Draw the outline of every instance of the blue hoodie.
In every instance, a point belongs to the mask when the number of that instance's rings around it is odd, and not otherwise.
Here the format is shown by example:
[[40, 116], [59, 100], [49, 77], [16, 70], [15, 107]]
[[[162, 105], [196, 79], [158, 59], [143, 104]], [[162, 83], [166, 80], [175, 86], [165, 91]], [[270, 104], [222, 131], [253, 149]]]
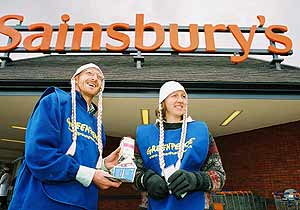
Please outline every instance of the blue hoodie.
[[[49, 87], [43, 94], [37, 103], [34, 109], [27, 126], [25, 146], [25, 158], [19, 170], [17, 179], [15, 185], [14, 193], [8, 210], [72, 210], [82, 209], [95, 210], [98, 208], [98, 188], [92, 183], [87, 187], [85, 187], [75, 179], [78, 170], [80, 165], [95, 168], [99, 154], [97, 146], [97, 127], [96, 118], [91, 114], [87, 112], [87, 104], [78, 92], [76, 96], [77, 132], [77, 144], [76, 151], [73, 157], [65, 154], [72, 142], [71, 121], [71, 95], [57, 88]], [[105, 136], [103, 130], [102, 135], [103, 145], [105, 145]]]
[[[187, 131], [183, 157], [180, 169], [191, 171], [199, 171], [205, 160], [208, 152], [209, 138], [208, 129], [205, 122], [193, 121], [187, 123]], [[159, 137], [159, 129], [156, 125], [152, 124], [150, 125], [144, 125], [138, 126], [136, 136], [137, 145], [143, 160], [144, 167], [152, 170], [161, 176], [162, 172], [159, 163], [158, 153]], [[148, 197], [148, 210], [180, 210], [184, 209], [189, 210], [193, 210], [204, 209], [205, 201], [204, 192], [198, 191], [188, 193], [183, 199], [178, 199], [173, 195], [169, 195], [166, 199], [158, 200]], [[170, 166], [171, 164], [175, 165], [178, 159], [178, 151], [182, 128], [172, 130], [164, 130], [164, 144], [163, 146], [165, 163], [166, 167]]]

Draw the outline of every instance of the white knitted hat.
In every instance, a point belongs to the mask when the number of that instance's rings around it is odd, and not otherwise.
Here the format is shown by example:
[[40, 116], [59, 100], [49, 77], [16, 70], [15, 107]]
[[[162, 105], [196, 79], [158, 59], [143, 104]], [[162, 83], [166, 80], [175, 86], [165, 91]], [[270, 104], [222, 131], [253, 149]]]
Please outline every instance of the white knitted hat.
[[[165, 173], [165, 163], [163, 150], [164, 140], [164, 134], [163, 115], [162, 113], [163, 109], [162, 102], [173, 92], [181, 90], [185, 92], [185, 93], [187, 97], [187, 94], [183, 86], [179, 83], [175, 81], [168, 81], [161, 86], [159, 94], [159, 121], [158, 119], [159, 125], [159, 143], [158, 147], [159, 159], [159, 164], [162, 171], [162, 176], [164, 176], [167, 182], [167, 176]], [[177, 171], [180, 167], [184, 152], [184, 147], [186, 138], [187, 124], [188, 120], [187, 113], [187, 107], [186, 110], [184, 114], [183, 115], [182, 128], [180, 140], [179, 145], [178, 156], [178, 160], [175, 166], [175, 167]]]
[[92, 63], [88, 63], [88, 64], [83, 65], [78, 68], [72, 77], [74, 77], [79, 74], [84, 70], [88, 69], [89, 68], [94, 68], [98, 70], [102, 73], [101, 69], [96, 65]]
[[185, 92], [186, 94], [186, 92], [183, 86], [179, 83], [175, 81], [169, 81], [165, 83], [161, 86], [159, 94], [159, 103], [163, 102], [170, 94], [176, 91], [181, 90]]
[[[100, 67], [95, 64], [91, 63], [90, 63], [83, 65], [78, 68], [74, 74], [73, 73], [72, 79], [76, 77], [78, 75], [83, 71], [87, 69], [92, 68], [97, 69], [101, 74], [102, 76], [103, 74], [103, 73], [100, 68]], [[102, 89], [102, 93], [104, 89], [104, 85], [105, 83], [103, 78], [101, 89]]]
[[[92, 63], [90, 63], [79, 67], [74, 74], [71, 79], [71, 86], [72, 106], [72, 143], [66, 153], [67, 155], [74, 156], [76, 149], [77, 132], [76, 125], [76, 90], [75, 77], [81, 73], [83, 71], [90, 68], [93, 68], [97, 70], [103, 75], [103, 73], [100, 68], [96, 65]], [[103, 109], [102, 106], [102, 93], [104, 89], [104, 75], [103, 78], [101, 88], [98, 94], [98, 105], [97, 126], [97, 134], [98, 138], [97, 140], [98, 144], [99, 156], [97, 163], [96, 168], [101, 168], [102, 160], [102, 152], [103, 148], [102, 141], [102, 113]]]

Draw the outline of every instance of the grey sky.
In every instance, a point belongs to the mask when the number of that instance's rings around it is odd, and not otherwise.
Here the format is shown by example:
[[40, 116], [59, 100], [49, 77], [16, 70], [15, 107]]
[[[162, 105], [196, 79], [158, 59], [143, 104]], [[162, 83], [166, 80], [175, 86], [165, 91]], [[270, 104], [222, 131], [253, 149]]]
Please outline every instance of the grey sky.
[[[25, 17], [23, 25], [27, 25], [39, 22], [46, 22], [55, 25], [59, 25], [61, 14], [68, 13], [71, 17], [69, 24], [80, 23], [96, 22], [102, 25], [118, 22], [130, 23], [132, 26], [135, 22], [135, 14], [140, 13], [145, 14], [145, 22], [155, 22], [166, 25], [172, 23], [176, 23], [180, 25], [187, 25], [193, 23], [200, 25], [211, 23], [212, 24], [236, 24], [240, 26], [249, 26], [258, 24], [256, 17], [258, 15], [264, 15], [266, 19], [265, 26], [277, 24], [286, 25], [289, 30], [286, 35], [292, 39], [294, 55], [285, 57], [284, 63], [300, 67], [300, 34], [299, 13], [300, 4], [298, 0], [289, 0], [285, 1], [275, 0], [253, 0], [249, 1], [237, 0], [225, 0], [227, 1], [215, 0], [204, 1], [198, 0], [113, 0], [108, 1], [92, 0], [77, 1], [57, 0], [46, 1], [44, 0], [0, 0], [0, 16], [11, 14], [19, 14]], [[254, 38], [252, 48], [263, 48], [266, 43], [262, 44], [261, 38]], [[230, 41], [224, 36], [223, 40], [219, 42], [230, 47], [236, 47], [235, 43]], [[0, 42], [3, 46], [3, 35], [0, 35]], [[271, 56], [265, 57], [258, 57], [264, 59], [271, 60]], [[203, 48], [203, 41], [200, 37], [200, 44]], [[222, 39], [221, 35], [215, 39]]]

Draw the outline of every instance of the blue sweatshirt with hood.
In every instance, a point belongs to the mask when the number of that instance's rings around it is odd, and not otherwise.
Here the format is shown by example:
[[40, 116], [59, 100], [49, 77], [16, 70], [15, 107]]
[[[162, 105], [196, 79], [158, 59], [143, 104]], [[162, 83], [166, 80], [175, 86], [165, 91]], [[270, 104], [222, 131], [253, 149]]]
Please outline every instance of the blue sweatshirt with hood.
[[[97, 146], [97, 123], [95, 117], [87, 111], [87, 106], [86, 101], [76, 92], [77, 136], [77, 146], [74, 156], [65, 155], [72, 142], [71, 121], [71, 94], [65, 92], [57, 88], [49, 87], [43, 94], [37, 103], [28, 122], [25, 140], [25, 158], [19, 170], [17, 179], [15, 184], [14, 193], [8, 210], [77, 210], [81, 209], [96, 210], [98, 207], [98, 188], [92, 182], [88, 187], [84, 187], [81, 183], [76, 180], [76, 175], [80, 165], [92, 168], [95, 168], [99, 154]], [[105, 145], [105, 137], [103, 127], [102, 128], [102, 137], [103, 145]]]

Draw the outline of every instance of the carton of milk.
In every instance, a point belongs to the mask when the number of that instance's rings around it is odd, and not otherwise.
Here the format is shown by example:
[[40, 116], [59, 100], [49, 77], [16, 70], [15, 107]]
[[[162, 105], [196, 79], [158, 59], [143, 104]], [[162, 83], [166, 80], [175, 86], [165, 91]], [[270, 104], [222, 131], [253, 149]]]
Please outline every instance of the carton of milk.
[[125, 159], [132, 158], [130, 159], [134, 159], [134, 152], [135, 140], [129, 137], [123, 137], [120, 143], [121, 151], [120, 149], [119, 162], [120, 162]]
[[120, 148], [121, 146], [119, 158], [118, 163], [119, 161], [119, 163], [111, 169], [111, 174], [114, 178], [123, 182], [133, 182], [135, 177], [136, 169], [137, 168], [133, 160], [134, 158], [134, 143], [135, 145], [134, 139], [133, 139], [129, 137], [123, 137], [120, 143]]

